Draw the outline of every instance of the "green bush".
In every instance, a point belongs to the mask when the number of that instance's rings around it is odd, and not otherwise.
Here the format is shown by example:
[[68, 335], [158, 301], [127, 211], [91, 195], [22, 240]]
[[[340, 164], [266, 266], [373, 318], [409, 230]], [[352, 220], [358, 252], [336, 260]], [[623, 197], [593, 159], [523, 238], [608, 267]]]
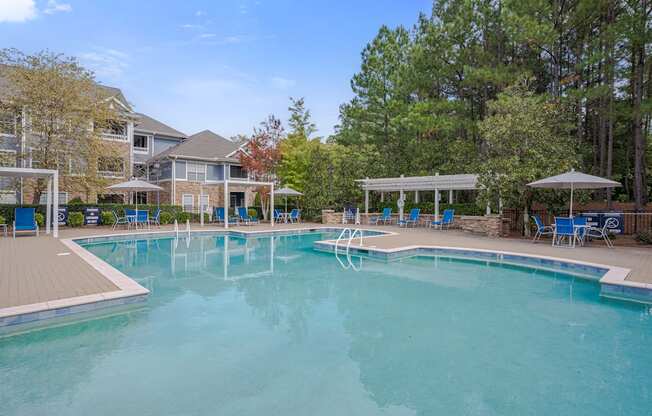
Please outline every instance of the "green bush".
[[85, 204], [84, 203], [80, 197], [75, 197], [68, 201], [68, 204], [73, 205]]
[[110, 211], [102, 211], [100, 216], [101, 220], [101, 224], [106, 225], [113, 225], [115, 222], [115, 218], [112, 212]]
[[642, 231], [636, 234], [634, 238], [640, 243], [645, 244], [652, 244], [652, 230], [647, 230], [649, 231]]
[[[100, 208], [101, 212], [108, 212], [115, 211], [117, 215], [124, 216], [125, 212], [125, 209], [135, 209], [135, 205], [127, 204], [94, 204], [80, 203], [76, 204], [72, 204], [60, 205], [60, 207], [67, 207], [69, 212], [82, 212], [86, 208]], [[14, 214], [14, 209], [17, 207], [32, 207], [45, 216], [46, 211], [44, 205], [39, 205], [27, 204], [23, 205], [3, 204], [0, 207], [0, 213], [9, 223], [13, 222]], [[182, 207], [170, 205], [160, 205], [162, 212], [168, 212], [176, 217], [177, 213], [182, 211]], [[138, 209], [147, 209], [152, 215], [158, 207], [154, 204], [152, 205], [139, 205]]]
[[257, 210], [253, 208], [249, 208], [248, 211], [248, 215], [251, 217], [258, 218], [258, 214]]
[[179, 224], [180, 225], [185, 224], [187, 221], [192, 219], [192, 217], [191, 213], [185, 212], [179, 212], [176, 217], [177, 221]]
[[78, 227], [82, 226], [84, 217], [82, 213], [80, 212], [70, 212], [68, 216], [68, 225], [71, 227]]
[[161, 225], [171, 224], [174, 220], [174, 216], [172, 213], [168, 212], [161, 212], [160, 215], [159, 220]]
[[6, 218], [4, 216], [0, 215], [0, 224], [6, 224]]
[[35, 219], [37, 224], [40, 228], [44, 227], [45, 221], [44, 215], [39, 212], [38, 212], [36, 213], [35, 214]]

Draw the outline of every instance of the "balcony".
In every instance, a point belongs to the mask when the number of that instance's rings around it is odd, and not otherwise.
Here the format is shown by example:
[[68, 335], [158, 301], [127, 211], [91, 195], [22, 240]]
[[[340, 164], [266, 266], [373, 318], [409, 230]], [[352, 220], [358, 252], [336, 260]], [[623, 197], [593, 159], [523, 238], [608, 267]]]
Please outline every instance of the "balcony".
[[102, 139], [107, 140], [114, 141], [127, 142], [130, 140], [129, 139], [126, 133], [103, 132], [102, 132], [101, 135]]

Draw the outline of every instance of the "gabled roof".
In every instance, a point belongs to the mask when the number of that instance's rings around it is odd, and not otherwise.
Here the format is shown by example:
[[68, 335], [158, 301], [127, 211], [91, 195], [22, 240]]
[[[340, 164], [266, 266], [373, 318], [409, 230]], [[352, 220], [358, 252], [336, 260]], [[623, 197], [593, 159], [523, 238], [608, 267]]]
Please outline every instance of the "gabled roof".
[[186, 140], [156, 155], [152, 160], [165, 158], [167, 157], [183, 159], [199, 160], [206, 161], [237, 162], [240, 160], [232, 154], [240, 148], [240, 144], [225, 138], [209, 130], [205, 130], [191, 136]]
[[137, 119], [135, 123], [134, 128], [136, 131], [176, 138], [185, 139], [189, 136], [151, 117], [141, 113], [136, 113]]
[[132, 111], [132, 107], [131, 106], [122, 92], [121, 89], [100, 84], [97, 84], [100, 90], [101, 90], [110, 98], [112, 98], [120, 102], [127, 110]]

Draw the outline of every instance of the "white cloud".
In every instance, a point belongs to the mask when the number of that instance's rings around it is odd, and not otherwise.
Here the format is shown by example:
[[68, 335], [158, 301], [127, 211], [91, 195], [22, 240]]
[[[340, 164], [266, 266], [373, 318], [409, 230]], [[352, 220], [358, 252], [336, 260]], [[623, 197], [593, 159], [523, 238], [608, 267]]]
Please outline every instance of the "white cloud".
[[129, 55], [121, 51], [109, 48], [96, 48], [95, 50], [83, 53], [79, 55], [80, 59], [85, 66], [94, 71], [96, 75], [114, 80], [121, 77], [121, 76], [129, 66]]
[[204, 34], [200, 34], [199, 37], [201, 39], [207, 39], [216, 37], [216, 34], [212, 33], [202, 33]]
[[200, 17], [206, 15], [205, 11], [199, 10], [195, 12], [195, 16], [198, 17]]
[[203, 26], [198, 24], [185, 24], [181, 25], [181, 28], [186, 29], [199, 29], [203, 28]]
[[34, 0], [0, 0], [0, 22], [24, 22], [32, 19], [36, 17], [37, 11]]
[[56, 0], [48, 0], [48, 2], [46, 8], [44, 9], [44, 13], [49, 14], [53, 14], [59, 12], [70, 12], [72, 11], [72, 7], [70, 4], [66, 3], [60, 3]]
[[296, 81], [294, 80], [276, 76], [271, 78], [271, 83], [274, 88], [284, 90], [288, 89], [296, 85]]

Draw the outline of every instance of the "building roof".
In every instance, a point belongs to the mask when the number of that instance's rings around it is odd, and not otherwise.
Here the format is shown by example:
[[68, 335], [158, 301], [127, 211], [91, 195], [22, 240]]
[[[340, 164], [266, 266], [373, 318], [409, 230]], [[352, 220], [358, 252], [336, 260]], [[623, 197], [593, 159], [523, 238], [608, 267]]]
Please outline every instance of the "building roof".
[[176, 138], [187, 139], [187, 135], [151, 117], [141, 113], [136, 113], [137, 119], [134, 128], [136, 131]]
[[160, 159], [169, 157], [173, 158], [199, 160], [207, 161], [238, 162], [239, 160], [231, 155], [240, 148], [240, 144], [225, 138], [209, 130], [205, 130], [191, 136], [186, 140], [160, 153], [152, 158], [152, 160]]

